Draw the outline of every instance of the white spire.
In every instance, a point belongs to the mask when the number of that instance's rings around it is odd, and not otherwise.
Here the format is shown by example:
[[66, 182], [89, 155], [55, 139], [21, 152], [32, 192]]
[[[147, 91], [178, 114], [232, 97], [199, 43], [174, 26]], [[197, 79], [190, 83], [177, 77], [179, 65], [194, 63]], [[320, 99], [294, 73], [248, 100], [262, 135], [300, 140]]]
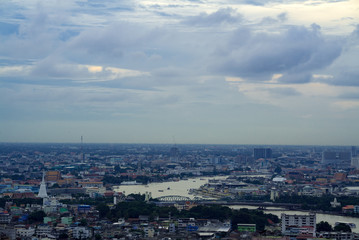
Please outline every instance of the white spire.
[[43, 198], [48, 198], [48, 196], [46, 188], [45, 177], [45, 173], [43, 173], [42, 181], [40, 185], [39, 194], [38, 192], [38, 197]]

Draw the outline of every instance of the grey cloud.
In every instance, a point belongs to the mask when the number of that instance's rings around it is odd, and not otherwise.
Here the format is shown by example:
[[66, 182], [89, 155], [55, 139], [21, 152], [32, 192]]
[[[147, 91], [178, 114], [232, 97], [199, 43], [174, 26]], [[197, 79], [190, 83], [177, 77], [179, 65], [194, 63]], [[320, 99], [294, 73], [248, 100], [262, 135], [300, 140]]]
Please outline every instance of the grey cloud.
[[355, 92], [357, 93], [351, 93], [341, 94], [339, 97], [339, 98], [346, 99], [358, 100], [359, 98], [359, 92]]
[[312, 80], [312, 75], [309, 73], [296, 73], [292, 74], [288, 73], [290, 74], [284, 74], [279, 80], [280, 82], [296, 84], [308, 83], [309, 82]]
[[287, 21], [288, 17], [287, 13], [283, 12], [283, 13], [278, 14], [276, 18], [270, 17], [264, 17], [261, 22], [260, 24], [269, 25], [277, 24], [281, 24], [286, 21]]
[[281, 13], [276, 17], [282, 22], [283, 22], [287, 20], [288, 18], [288, 14], [284, 12], [282, 13]]
[[[293, 3], [297, 2], [301, 3], [304, 1], [298, 0], [228, 0], [229, 3], [234, 4], [244, 4], [258, 6], [262, 6], [271, 4], [276, 3]], [[332, 0], [328, 1], [318, 1], [311, 3], [307, 3], [313, 5], [317, 5], [324, 4], [330, 2], [334, 2], [332, 3], [346, 1], [348, 0]]]
[[340, 86], [359, 86], [359, 63], [358, 59], [359, 53], [359, 24], [353, 31], [346, 39], [346, 41], [342, 43], [343, 50], [340, 56], [329, 66], [325, 70], [326, 74], [333, 76], [330, 78], [318, 79], [318, 81], [324, 82], [328, 84]]
[[225, 23], [234, 23], [239, 22], [242, 20], [242, 16], [236, 12], [236, 11], [231, 8], [222, 8], [215, 12], [210, 14], [205, 13], [201, 13], [200, 15], [189, 17], [183, 21], [183, 23], [194, 26], [210, 26], [219, 25]]
[[80, 8], [81, 6], [81, 13], [86, 13], [94, 15], [108, 15], [108, 14], [113, 12], [130, 11], [134, 11], [135, 5], [134, 1], [129, 1], [125, 0], [117, 1], [107, 0], [105, 1], [92, 0], [85, 2], [81, 1], [77, 1], [76, 3]]
[[291, 96], [296, 96], [301, 95], [298, 91], [292, 88], [268, 88], [265, 90], [269, 92], [273, 95], [277, 97], [281, 97], [286, 96], [284, 97]]
[[339, 73], [335, 74], [334, 78], [329, 81], [326, 82], [329, 83], [333, 85], [346, 86], [359, 86], [359, 70], [357, 69], [349, 69], [345, 71], [340, 71]]
[[292, 77], [284, 78], [291, 82], [307, 82], [310, 71], [320, 69], [329, 65], [340, 55], [342, 48], [341, 42], [327, 39], [321, 34], [317, 25], [313, 25], [311, 29], [298, 26], [290, 26], [285, 30], [278, 33], [255, 33], [248, 30], [235, 32], [229, 44], [224, 45], [221, 51], [217, 51], [217, 60], [213, 68], [221, 72], [234, 76], [253, 78], [260, 80], [267, 80], [271, 78], [272, 74], [279, 73], [286, 73]]

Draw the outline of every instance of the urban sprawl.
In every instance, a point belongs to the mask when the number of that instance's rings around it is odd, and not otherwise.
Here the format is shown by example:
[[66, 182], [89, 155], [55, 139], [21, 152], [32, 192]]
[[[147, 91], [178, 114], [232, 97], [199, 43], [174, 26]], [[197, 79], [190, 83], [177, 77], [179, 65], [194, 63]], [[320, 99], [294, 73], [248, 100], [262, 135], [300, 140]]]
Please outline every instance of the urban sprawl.
[[[0, 185], [0, 239], [229, 239], [359, 239], [355, 220], [359, 218], [359, 152], [355, 146], [276, 146], [230, 145], [120, 144], [54, 144], [0, 143], [1, 180]], [[174, 188], [176, 182], [185, 193]]]

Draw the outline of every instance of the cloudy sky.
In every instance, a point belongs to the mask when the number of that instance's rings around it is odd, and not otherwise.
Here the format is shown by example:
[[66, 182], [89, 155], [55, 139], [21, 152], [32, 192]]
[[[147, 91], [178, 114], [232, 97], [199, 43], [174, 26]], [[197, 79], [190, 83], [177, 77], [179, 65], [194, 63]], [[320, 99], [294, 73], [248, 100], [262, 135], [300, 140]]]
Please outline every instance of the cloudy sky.
[[277, 144], [359, 145], [359, 0], [155, 0], [104, 0], [72, 1], [50, 0], [44, 1], [2, 0], [0, 10], [0, 142], [79, 142], [83, 135], [85, 142], [152, 143]]

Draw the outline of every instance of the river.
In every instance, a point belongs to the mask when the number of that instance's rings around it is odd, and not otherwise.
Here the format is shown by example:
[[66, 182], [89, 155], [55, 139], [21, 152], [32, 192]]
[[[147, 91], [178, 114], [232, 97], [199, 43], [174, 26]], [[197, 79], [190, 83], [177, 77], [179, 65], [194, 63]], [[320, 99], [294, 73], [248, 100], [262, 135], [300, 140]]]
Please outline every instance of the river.
[[[176, 195], [185, 196], [193, 199], [195, 196], [188, 193], [189, 189], [193, 188], [196, 189], [203, 185], [207, 183], [209, 179], [224, 179], [229, 176], [219, 176], [217, 177], [211, 177], [191, 178], [187, 180], [174, 181], [158, 183], [151, 183], [147, 185], [125, 185], [115, 186], [114, 190], [118, 192], [122, 192], [127, 195], [133, 193], [137, 193], [144, 194], [147, 192], [151, 192], [153, 198], [162, 197], [160, 196]], [[321, 221], [326, 221], [334, 227], [335, 222], [348, 222], [356, 224], [357, 228], [351, 230], [359, 233], [359, 218], [341, 216], [326, 214], [316, 213], [317, 223]], [[303, 211], [295, 211], [278, 208], [269, 208], [263, 212], [270, 213], [276, 215], [280, 217], [282, 213], [290, 214], [294, 215], [295, 214], [300, 215], [310, 213]], [[228, 206], [234, 209], [246, 208], [251, 209], [255, 209], [258, 207], [252, 206], [240, 206], [236, 205], [234, 206]]]
[[187, 180], [174, 181], [157, 183], [151, 183], [147, 185], [124, 185], [114, 186], [114, 191], [118, 192], [122, 192], [127, 195], [133, 193], [138, 194], [136, 193], [144, 194], [147, 192], [151, 192], [153, 198], [162, 197], [160, 196], [177, 195], [184, 196], [193, 199], [195, 196], [188, 193], [191, 188], [196, 189], [203, 185], [207, 183], [209, 179], [224, 179], [229, 176], [219, 176], [217, 177], [212, 177], [190, 178]]

